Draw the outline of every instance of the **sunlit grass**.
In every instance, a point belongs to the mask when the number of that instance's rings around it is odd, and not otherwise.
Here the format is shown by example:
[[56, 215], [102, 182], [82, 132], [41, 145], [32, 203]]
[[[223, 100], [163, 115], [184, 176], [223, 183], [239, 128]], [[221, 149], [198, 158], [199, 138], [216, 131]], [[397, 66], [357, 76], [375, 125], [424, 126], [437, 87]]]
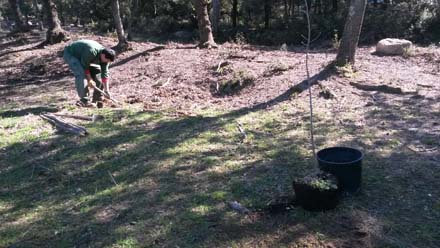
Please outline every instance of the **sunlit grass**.
[[[54, 128], [34, 115], [1, 118], [0, 123], [3, 148], [0, 187], [8, 190], [0, 190], [0, 221], [7, 224], [0, 229], [0, 246], [7, 246], [28, 238], [53, 245], [73, 246], [79, 241], [102, 247], [144, 247], [142, 245], [164, 247], [185, 247], [215, 245], [243, 247], [255, 240], [269, 246], [280, 242], [276, 235], [285, 235], [288, 229], [279, 228], [273, 236], [269, 230], [274, 226], [270, 219], [250, 220], [229, 209], [228, 202], [237, 201], [250, 209], [260, 209], [279, 196], [292, 196], [291, 180], [316, 169], [312, 159], [308, 118], [302, 103], [282, 103], [274, 109], [237, 114], [216, 110], [203, 109], [195, 116], [177, 116], [170, 112], [153, 113], [143, 111], [140, 105], [116, 110], [109, 109], [85, 110], [85, 115], [99, 114], [105, 118], [98, 122], [78, 122], [89, 130], [90, 134], [84, 137], [55, 132]], [[274, 221], [291, 223], [292, 228], [302, 228], [308, 234], [293, 242], [304, 244], [334, 240], [331, 232], [321, 225], [332, 224], [334, 219], [355, 215], [355, 208], [368, 208], [374, 211], [383, 211], [389, 215], [376, 217], [392, 220], [377, 224], [382, 226], [398, 224], [401, 215], [408, 217], [403, 208], [381, 206], [382, 196], [376, 193], [386, 187], [388, 198], [394, 193], [427, 202], [405, 191], [410, 180], [403, 171], [393, 177], [388, 176], [393, 167], [389, 159], [404, 146], [404, 139], [396, 129], [385, 130], [376, 126], [363, 126], [355, 122], [356, 116], [347, 110], [343, 118], [335, 119], [331, 113], [320, 110], [315, 115], [315, 138], [318, 148], [335, 145], [361, 146], [370, 147], [369, 155], [364, 162], [364, 185], [369, 197], [353, 198], [329, 214], [313, 214], [297, 209]], [[432, 240], [437, 233], [431, 220], [429, 226], [410, 228], [426, 240]], [[225, 242], [220, 236], [235, 228], [244, 229], [256, 236], [241, 237], [237, 232], [226, 234], [234, 238]], [[433, 215], [438, 209], [438, 202], [433, 202], [426, 211]], [[435, 140], [424, 136], [422, 144], [435, 145]], [[377, 118], [390, 113], [375, 109], [373, 115]], [[401, 167], [412, 167], [411, 161], [403, 161]], [[419, 177], [430, 179], [429, 175], [421, 172]], [[423, 187], [419, 189], [426, 193], [433, 190]], [[405, 116], [416, 115], [405, 111]], [[393, 198], [394, 203], [401, 201]]]

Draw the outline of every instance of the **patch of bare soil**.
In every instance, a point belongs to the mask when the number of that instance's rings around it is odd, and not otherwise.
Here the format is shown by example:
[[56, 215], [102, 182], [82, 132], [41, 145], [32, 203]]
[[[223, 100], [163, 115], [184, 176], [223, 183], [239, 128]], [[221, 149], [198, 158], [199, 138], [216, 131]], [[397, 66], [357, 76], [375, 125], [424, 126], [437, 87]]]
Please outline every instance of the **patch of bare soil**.
[[[130, 51], [123, 53], [111, 67], [111, 90], [115, 98], [128, 104], [143, 102], [146, 109], [175, 109], [189, 112], [203, 108], [238, 109], [276, 101], [287, 100], [290, 96], [289, 89], [306, 78], [304, 49], [294, 48], [284, 52], [276, 47], [264, 47], [224, 43], [219, 49], [198, 49], [192, 44], [169, 43], [162, 45], [149, 42], [134, 42]], [[329, 98], [343, 96], [347, 104], [370, 101], [372, 93], [381, 91], [393, 95], [405, 95], [435, 98], [439, 96], [440, 56], [439, 48], [418, 48], [413, 56], [408, 58], [398, 57], [382, 57], [373, 55], [374, 48], [367, 47], [358, 49], [356, 71], [330, 75], [319, 82], [322, 87], [317, 87], [314, 95]], [[37, 49], [38, 42], [30, 42], [29, 38], [20, 37], [19, 41], [3, 39], [0, 66], [0, 95], [13, 97], [21, 102], [38, 103], [35, 95], [56, 93], [58, 97], [50, 101], [61, 101], [74, 102], [76, 98], [73, 76], [61, 56], [65, 43]], [[317, 74], [336, 57], [334, 51], [313, 51], [310, 57], [311, 76]], [[76, 39], [85, 38], [96, 40], [107, 46], [112, 46], [117, 43], [115, 39], [95, 36], [72, 36]]]

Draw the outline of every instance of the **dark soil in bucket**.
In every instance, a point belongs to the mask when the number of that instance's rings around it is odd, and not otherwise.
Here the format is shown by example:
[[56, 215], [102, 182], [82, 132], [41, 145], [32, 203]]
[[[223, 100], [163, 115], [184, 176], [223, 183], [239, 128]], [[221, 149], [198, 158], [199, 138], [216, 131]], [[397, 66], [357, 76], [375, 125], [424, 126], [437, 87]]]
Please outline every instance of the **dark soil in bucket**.
[[321, 170], [333, 174], [338, 180], [338, 185], [340, 189], [349, 193], [354, 194], [360, 192], [361, 183], [362, 165], [363, 154], [358, 150], [353, 148], [343, 147], [331, 147], [319, 151], [317, 154], [318, 163]]
[[316, 174], [312, 174], [303, 178], [298, 179], [293, 181], [293, 187], [295, 192], [296, 200], [296, 204], [302, 206], [305, 210], [314, 211], [321, 211], [330, 210], [335, 208], [339, 202], [339, 195], [338, 185], [336, 177], [328, 173], [320, 173]]

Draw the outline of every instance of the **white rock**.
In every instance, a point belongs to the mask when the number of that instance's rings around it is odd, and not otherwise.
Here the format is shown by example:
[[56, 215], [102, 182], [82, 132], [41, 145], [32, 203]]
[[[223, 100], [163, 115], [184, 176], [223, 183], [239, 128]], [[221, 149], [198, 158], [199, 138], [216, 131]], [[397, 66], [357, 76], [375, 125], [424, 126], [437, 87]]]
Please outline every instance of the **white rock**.
[[380, 54], [389, 55], [402, 55], [412, 47], [412, 42], [407, 40], [402, 39], [398, 39], [386, 38], [388, 39], [383, 39], [379, 41], [376, 47], [376, 52]]

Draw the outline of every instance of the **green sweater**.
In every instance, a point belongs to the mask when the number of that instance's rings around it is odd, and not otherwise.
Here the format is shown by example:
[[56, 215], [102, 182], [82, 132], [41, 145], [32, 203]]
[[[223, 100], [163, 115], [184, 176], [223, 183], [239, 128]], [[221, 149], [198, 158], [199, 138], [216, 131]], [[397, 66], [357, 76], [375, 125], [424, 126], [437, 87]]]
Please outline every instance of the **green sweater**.
[[79, 60], [87, 74], [89, 72], [91, 64], [96, 64], [100, 66], [101, 70], [101, 78], [106, 80], [109, 76], [108, 63], [102, 63], [99, 58], [101, 53], [104, 49], [102, 45], [95, 41], [91, 40], [79, 40], [72, 43], [65, 48], [71, 55]]

